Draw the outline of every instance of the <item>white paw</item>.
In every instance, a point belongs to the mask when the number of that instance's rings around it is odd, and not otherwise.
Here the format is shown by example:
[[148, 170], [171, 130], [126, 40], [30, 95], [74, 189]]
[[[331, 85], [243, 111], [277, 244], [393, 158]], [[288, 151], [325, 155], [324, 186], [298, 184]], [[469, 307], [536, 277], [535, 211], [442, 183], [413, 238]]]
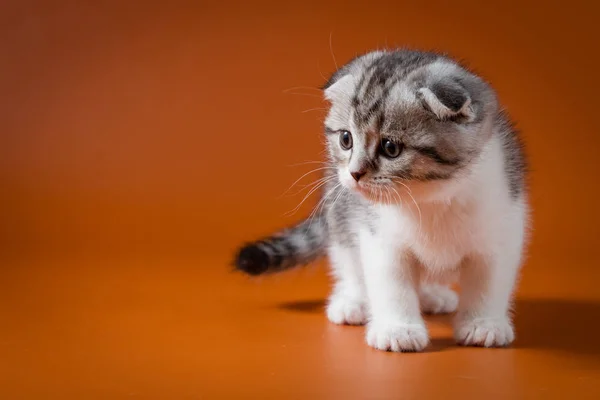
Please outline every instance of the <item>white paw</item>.
[[429, 314], [446, 314], [456, 311], [458, 304], [458, 295], [451, 289], [449, 287], [437, 284], [426, 284], [421, 286], [419, 296], [420, 305], [423, 312]]
[[366, 302], [341, 295], [333, 295], [330, 299], [326, 312], [328, 318], [331, 322], [336, 324], [359, 325], [363, 325], [367, 322], [368, 316], [368, 308]]
[[382, 323], [372, 322], [368, 325], [366, 340], [368, 345], [377, 349], [386, 351], [403, 352], [414, 352], [423, 350], [428, 345], [429, 341], [428, 333], [424, 324], [416, 324]]
[[455, 338], [458, 343], [462, 345], [469, 346], [498, 347], [503, 347], [508, 345], [514, 341], [514, 330], [508, 318], [490, 319], [479, 319], [468, 319], [457, 323], [455, 330]]

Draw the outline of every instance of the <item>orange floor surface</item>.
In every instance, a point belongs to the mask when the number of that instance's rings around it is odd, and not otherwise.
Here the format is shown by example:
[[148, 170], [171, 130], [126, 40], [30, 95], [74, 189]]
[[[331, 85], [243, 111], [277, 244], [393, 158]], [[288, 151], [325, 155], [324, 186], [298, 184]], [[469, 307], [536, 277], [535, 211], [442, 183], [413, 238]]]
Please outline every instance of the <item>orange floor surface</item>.
[[[0, 400], [33, 399], [600, 399], [600, 224], [599, 192], [600, 104], [598, 6], [595, 2], [427, 2], [167, 2], [6, 0], [0, 6]], [[315, 167], [306, 161], [322, 159], [321, 134], [325, 105], [317, 89], [337, 66], [364, 50], [405, 45], [446, 51], [466, 61], [493, 84], [524, 137], [532, 167], [530, 188], [534, 227], [515, 302], [517, 341], [508, 349], [461, 348], [452, 343], [451, 317], [427, 318], [433, 344], [422, 354], [396, 354], [373, 351], [364, 342], [364, 328], [335, 326], [327, 322], [323, 310], [329, 287], [326, 261], [277, 276], [251, 279], [233, 272], [229, 263], [236, 245], [307, 216], [317, 202], [312, 196], [291, 216], [285, 213], [298, 205], [319, 171], [309, 174], [285, 196], [280, 196], [292, 182]]]

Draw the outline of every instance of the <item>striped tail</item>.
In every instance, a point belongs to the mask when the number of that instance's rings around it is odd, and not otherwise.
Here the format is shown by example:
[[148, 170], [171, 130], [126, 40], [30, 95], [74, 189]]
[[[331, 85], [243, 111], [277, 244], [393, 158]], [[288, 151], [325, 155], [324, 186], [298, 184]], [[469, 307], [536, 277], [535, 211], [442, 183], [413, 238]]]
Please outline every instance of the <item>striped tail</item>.
[[292, 227], [284, 230], [272, 236], [245, 245], [239, 249], [235, 259], [235, 268], [250, 275], [258, 275], [279, 272], [309, 263], [324, 255], [327, 241], [327, 232], [325, 219], [322, 215], [312, 219], [307, 219]]

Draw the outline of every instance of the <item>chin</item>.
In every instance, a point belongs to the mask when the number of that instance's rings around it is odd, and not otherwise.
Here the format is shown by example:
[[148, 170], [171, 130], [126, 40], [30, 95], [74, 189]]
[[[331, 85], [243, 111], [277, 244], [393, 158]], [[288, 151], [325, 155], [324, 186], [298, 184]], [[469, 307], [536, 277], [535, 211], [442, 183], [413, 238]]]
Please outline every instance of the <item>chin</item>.
[[370, 186], [362, 185], [358, 184], [353, 186], [352, 190], [359, 195], [368, 201], [375, 204], [393, 204], [397, 203], [398, 199], [393, 190], [388, 189], [384, 187]]

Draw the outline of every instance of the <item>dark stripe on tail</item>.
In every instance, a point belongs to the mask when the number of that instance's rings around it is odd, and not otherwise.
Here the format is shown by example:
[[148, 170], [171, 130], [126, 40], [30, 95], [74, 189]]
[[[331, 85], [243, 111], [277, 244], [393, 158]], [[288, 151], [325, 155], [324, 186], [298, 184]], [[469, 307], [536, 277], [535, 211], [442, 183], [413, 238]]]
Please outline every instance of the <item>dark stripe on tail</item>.
[[272, 236], [245, 245], [238, 250], [235, 259], [235, 268], [250, 275], [258, 275], [278, 272], [298, 266], [307, 264], [324, 255], [327, 239], [327, 232], [324, 216], [318, 216], [310, 220], [305, 220], [297, 225], [282, 231]]

